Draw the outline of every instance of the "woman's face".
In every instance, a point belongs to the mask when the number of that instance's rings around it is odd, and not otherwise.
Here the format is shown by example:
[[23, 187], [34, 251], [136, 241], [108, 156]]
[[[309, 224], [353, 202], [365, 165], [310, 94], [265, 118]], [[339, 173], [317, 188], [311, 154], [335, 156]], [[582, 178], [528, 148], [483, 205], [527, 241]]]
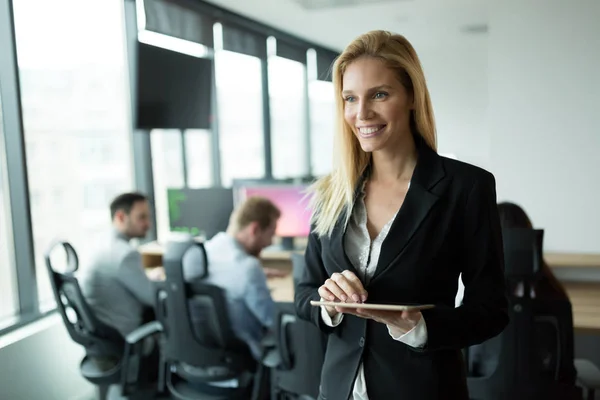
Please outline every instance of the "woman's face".
[[412, 97], [400, 82], [395, 71], [385, 66], [381, 60], [368, 57], [361, 57], [348, 65], [343, 76], [342, 96], [344, 101], [344, 116], [346, 121], [352, 129], [364, 152], [371, 152], [395, 146], [402, 141], [403, 136], [410, 134], [410, 114], [412, 107]]

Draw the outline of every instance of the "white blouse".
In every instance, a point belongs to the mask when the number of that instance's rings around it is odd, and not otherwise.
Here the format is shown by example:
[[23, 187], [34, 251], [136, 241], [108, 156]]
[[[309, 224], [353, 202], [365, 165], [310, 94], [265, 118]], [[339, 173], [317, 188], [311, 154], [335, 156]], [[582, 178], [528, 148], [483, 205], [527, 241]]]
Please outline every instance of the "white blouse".
[[[366, 285], [374, 275], [380, 254], [382, 245], [396, 217], [397, 213], [388, 222], [372, 242], [367, 227], [367, 212], [364, 200], [366, 195], [364, 189], [357, 199], [347, 225], [344, 240], [344, 249], [349, 259], [356, 270], [362, 282]], [[421, 318], [417, 325], [407, 333], [396, 332], [388, 326], [388, 332], [392, 338], [413, 347], [423, 347], [427, 341], [427, 330], [424, 318]], [[368, 395], [363, 366], [361, 361], [350, 400], [368, 400]], [[340, 324], [344, 316], [341, 312], [331, 317], [323, 306], [320, 314], [326, 325], [334, 327]]]

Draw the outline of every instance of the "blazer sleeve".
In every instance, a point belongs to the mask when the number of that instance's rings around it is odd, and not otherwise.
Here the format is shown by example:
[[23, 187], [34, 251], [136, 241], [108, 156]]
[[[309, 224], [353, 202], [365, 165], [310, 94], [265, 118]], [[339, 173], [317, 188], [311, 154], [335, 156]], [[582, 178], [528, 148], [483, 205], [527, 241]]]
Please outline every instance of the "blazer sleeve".
[[424, 310], [422, 314], [427, 324], [428, 340], [424, 350], [459, 349], [480, 343], [501, 333], [508, 323], [507, 300], [504, 276], [504, 261], [502, 237], [496, 201], [495, 179], [492, 174], [486, 173], [483, 177], [475, 182], [468, 195], [463, 220], [464, 233], [462, 251], [462, 277], [465, 288], [462, 306], [455, 308], [441, 305], [429, 310]]
[[335, 328], [327, 325], [320, 316], [321, 311], [321, 307], [311, 306], [310, 301], [320, 301], [320, 296], [318, 293], [318, 289], [328, 278], [322, 259], [321, 242], [318, 236], [311, 229], [305, 254], [305, 267], [300, 279], [295, 289], [295, 294], [294, 298], [297, 315], [302, 319], [313, 322], [319, 329], [326, 333], [332, 332]]

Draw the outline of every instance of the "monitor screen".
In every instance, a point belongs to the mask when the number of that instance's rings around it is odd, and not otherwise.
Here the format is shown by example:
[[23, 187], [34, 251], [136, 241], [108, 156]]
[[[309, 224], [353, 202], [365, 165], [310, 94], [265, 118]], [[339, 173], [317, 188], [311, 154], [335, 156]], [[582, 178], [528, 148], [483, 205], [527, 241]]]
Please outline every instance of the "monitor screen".
[[310, 221], [311, 213], [307, 206], [309, 201], [305, 193], [306, 185], [274, 185], [264, 184], [266, 185], [246, 186], [242, 186], [237, 189], [237, 197], [236, 202], [242, 201], [247, 198], [253, 196], [261, 196], [269, 199], [281, 210], [281, 216], [277, 225], [276, 235], [280, 237], [306, 237], [310, 232]]
[[231, 189], [223, 188], [207, 188], [203, 189], [167, 189], [169, 215], [170, 229], [172, 231], [189, 233], [194, 236], [205, 236], [206, 240], [212, 238], [215, 234], [225, 231], [228, 226], [230, 216], [233, 210], [233, 194]]
[[136, 128], [141, 129], [210, 129], [212, 80], [212, 61], [138, 42], [137, 70]]

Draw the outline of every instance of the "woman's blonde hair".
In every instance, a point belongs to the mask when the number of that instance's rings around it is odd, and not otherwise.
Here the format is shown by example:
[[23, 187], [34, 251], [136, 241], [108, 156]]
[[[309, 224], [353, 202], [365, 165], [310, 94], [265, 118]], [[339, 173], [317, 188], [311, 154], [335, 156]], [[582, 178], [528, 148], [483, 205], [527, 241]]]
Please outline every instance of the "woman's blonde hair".
[[344, 212], [347, 219], [353, 206], [355, 188], [370, 160], [370, 154], [363, 151], [350, 126], [344, 120], [344, 101], [342, 97], [343, 83], [343, 76], [346, 69], [352, 62], [361, 57], [372, 57], [383, 61], [386, 66], [396, 71], [400, 81], [413, 97], [414, 107], [410, 117], [412, 134], [419, 134], [431, 149], [436, 150], [436, 136], [434, 114], [422, 66], [414, 48], [404, 36], [385, 31], [377, 30], [363, 34], [350, 43], [333, 64], [333, 81], [336, 105], [336, 130], [334, 148], [334, 167], [333, 172], [317, 181], [310, 188], [314, 230], [319, 236], [330, 235], [337, 221]]

